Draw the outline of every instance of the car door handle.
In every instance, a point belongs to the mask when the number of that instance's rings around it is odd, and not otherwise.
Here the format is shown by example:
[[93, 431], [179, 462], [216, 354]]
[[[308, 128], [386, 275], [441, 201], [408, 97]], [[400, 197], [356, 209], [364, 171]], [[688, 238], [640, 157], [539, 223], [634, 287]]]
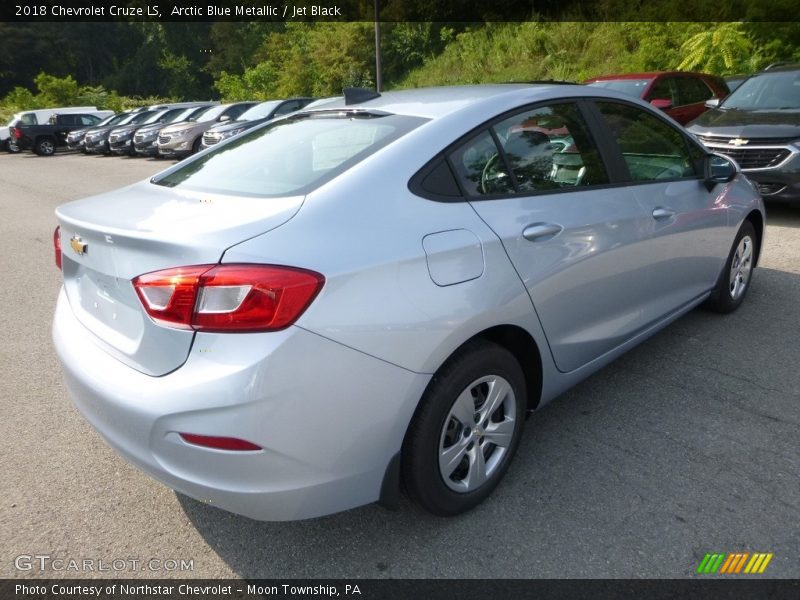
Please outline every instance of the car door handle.
[[562, 225], [547, 223], [535, 223], [527, 226], [523, 231], [523, 237], [529, 241], [544, 241], [557, 235], [564, 229]]
[[676, 214], [674, 210], [668, 208], [658, 207], [653, 210], [652, 215], [654, 219], [659, 220], [667, 219], [672, 217]]

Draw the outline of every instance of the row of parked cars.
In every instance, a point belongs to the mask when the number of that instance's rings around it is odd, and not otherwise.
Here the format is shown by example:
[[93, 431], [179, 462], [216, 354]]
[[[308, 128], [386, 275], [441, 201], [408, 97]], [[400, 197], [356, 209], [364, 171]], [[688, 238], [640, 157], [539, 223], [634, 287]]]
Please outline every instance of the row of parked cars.
[[[585, 81], [587, 85], [614, 90], [638, 97], [665, 112], [689, 130], [710, 149], [734, 158], [768, 199], [800, 202], [800, 169], [796, 165], [800, 160], [800, 69], [797, 65], [775, 64], [752, 76], [726, 79], [702, 73], [680, 72], [656, 72], [601, 76]], [[265, 122], [308, 106], [314, 99], [306, 96], [258, 103], [252, 101], [223, 104], [216, 102], [196, 102], [156, 105], [114, 114], [91, 107], [74, 107], [67, 109], [49, 109], [49, 123], [44, 118], [48, 111], [31, 111], [15, 115], [8, 133], [0, 131], [0, 141], [11, 151], [29, 149], [41, 155], [52, 155], [59, 146], [90, 153], [182, 158]]]
[[90, 154], [105, 154], [155, 156], [182, 158], [264, 122], [298, 110], [315, 100], [306, 96], [288, 99], [259, 102], [251, 101], [222, 104], [218, 102], [183, 102], [142, 107], [115, 114], [111, 111], [99, 111], [94, 107], [75, 107], [28, 112], [15, 115], [9, 128], [8, 138], [4, 143], [9, 151], [31, 150], [42, 156], [51, 156], [61, 147]]

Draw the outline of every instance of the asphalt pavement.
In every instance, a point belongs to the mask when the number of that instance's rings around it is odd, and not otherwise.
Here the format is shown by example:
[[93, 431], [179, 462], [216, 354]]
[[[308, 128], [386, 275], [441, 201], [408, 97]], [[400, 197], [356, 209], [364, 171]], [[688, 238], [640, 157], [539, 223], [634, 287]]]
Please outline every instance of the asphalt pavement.
[[0, 577], [111, 576], [137, 577], [352, 578], [564, 578], [691, 577], [706, 553], [773, 552], [765, 577], [800, 577], [800, 208], [769, 206], [766, 245], [746, 303], [734, 315], [722, 316], [695, 310], [532, 416], [510, 472], [490, 499], [469, 514], [451, 520], [430, 516], [404, 499], [398, 512], [371, 506], [304, 522], [270, 523], [252, 521], [180, 496], [136, 470], [116, 455], [78, 413], [67, 396], [49, 336], [60, 274], [52, 258], [53, 209], [61, 203], [134, 183], [174, 163], [155, 160], [61, 154], [48, 158], [28, 154], [0, 156], [0, 328], [4, 338], [0, 348]]

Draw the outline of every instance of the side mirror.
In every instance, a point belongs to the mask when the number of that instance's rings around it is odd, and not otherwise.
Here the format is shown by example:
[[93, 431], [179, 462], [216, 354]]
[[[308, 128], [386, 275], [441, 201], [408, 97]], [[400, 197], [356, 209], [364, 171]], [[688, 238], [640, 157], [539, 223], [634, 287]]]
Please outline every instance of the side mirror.
[[738, 166], [732, 158], [719, 154], [708, 154], [704, 161], [704, 177], [706, 188], [710, 191], [719, 183], [727, 183], [733, 180], [739, 170]]
[[716, 108], [718, 107], [720, 103], [720, 99], [718, 98], [711, 98], [704, 103], [705, 107], [706, 107], [710, 109]]
[[232, 120], [231, 119], [230, 115], [223, 115], [218, 118], [219, 123], [220, 122], [224, 122]]
[[661, 98], [651, 99], [650, 103], [655, 107], [659, 109], [664, 110], [670, 109], [673, 105], [672, 101], [668, 99]]

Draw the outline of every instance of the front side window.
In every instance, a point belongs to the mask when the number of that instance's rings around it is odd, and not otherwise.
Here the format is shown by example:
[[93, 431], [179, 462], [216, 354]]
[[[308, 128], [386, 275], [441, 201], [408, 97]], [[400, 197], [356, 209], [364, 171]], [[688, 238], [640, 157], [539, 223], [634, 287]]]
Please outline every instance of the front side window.
[[702, 162], [704, 155], [701, 149], [691, 144], [681, 132], [655, 116], [638, 107], [612, 102], [597, 102], [598, 107], [611, 131], [627, 166], [632, 181], [648, 181], [683, 178], [694, 178], [702, 175]]
[[662, 77], [655, 82], [648, 94], [648, 100], [661, 99], [669, 100], [674, 106], [680, 105], [677, 95], [674, 83], [674, 78]]
[[153, 179], [153, 184], [226, 194], [271, 197], [306, 193], [339, 175], [381, 148], [398, 139], [427, 120], [422, 118], [397, 115], [382, 115], [364, 114], [353, 116], [347, 113], [316, 113], [273, 123], [265, 127], [254, 129], [176, 169]]
[[682, 77], [677, 79], [678, 94], [679, 100], [681, 105], [685, 105], [701, 103], [711, 98], [714, 94], [712, 90], [699, 78], [687, 77]]
[[459, 179], [469, 195], [474, 196], [516, 193], [525, 194], [607, 183], [608, 178], [599, 153], [575, 104], [565, 103], [531, 109], [517, 114], [494, 125], [453, 152], [449, 158]]

